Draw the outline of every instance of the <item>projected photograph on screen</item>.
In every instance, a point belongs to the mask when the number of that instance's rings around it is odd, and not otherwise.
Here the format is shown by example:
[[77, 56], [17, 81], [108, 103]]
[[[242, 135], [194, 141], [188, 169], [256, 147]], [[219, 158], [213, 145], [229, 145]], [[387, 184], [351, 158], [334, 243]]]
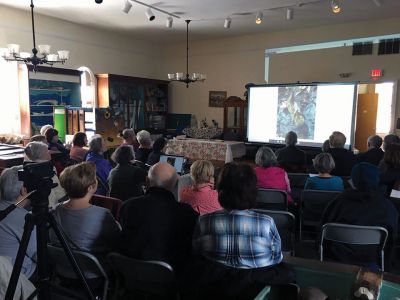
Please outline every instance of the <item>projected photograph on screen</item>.
[[333, 131], [341, 131], [346, 135], [347, 139], [345, 147], [349, 149], [353, 142], [355, 103], [357, 92], [357, 83], [330, 83], [328, 84], [300, 84], [278, 85], [267, 85], [253, 86], [249, 88], [249, 101], [248, 116], [247, 137], [249, 142], [277, 144], [283, 144], [287, 132], [292, 131], [296, 132], [298, 136], [298, 142], [299, 146], [320, 147]]

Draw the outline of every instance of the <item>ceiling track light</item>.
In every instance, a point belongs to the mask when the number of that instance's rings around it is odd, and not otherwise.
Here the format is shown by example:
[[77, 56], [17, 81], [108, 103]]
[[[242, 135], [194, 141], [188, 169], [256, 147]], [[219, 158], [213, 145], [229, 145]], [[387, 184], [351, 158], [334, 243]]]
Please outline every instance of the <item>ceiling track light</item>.
[[166, 27], [168, 28], [172, 28], [173, 23], [173, 19], [170, 15], [168, 18], [167, 16], [166, 23]]
[[224, 28], [229, 29], [231, 25], [232, 19], [229, 17], [227, 17], [224, 22]]
[[338, 1], [334, 0], [331, 0], [331, 6], [332, 12], [336, 14], [341, 12], [341, 7]]
[[258, 11], [256, 17], [255, 22], [257, 25], [261, 24], [263, 19], [263, 15], [262, 11]]
[[287, 8], [286, 13], [286, 19], [288, 20], [292, 20], [294, 15], [294, 9], [292, 8]]
[[132, 7], [132, 2], [131, 4], [130, 0], [125, 0], [123, 9], [121, 10], [125, 13], [128, 14], [130, 10]]
[[145, 14], [149, 21], [153, 21], [155, 18], [155, 16], [152, 11], [151, 8], [147, 8], [145, 12]]

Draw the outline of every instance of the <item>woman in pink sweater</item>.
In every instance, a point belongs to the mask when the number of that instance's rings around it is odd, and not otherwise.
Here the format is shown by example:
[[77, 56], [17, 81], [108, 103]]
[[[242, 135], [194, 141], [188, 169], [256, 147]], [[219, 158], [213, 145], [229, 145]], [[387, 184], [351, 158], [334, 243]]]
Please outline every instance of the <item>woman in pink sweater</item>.
[[255, 158], [255, 162], [257, 166], [255, 170], [258, 180], [258, 188], [273, 189], [277, 189], [285, 191], [288, 193], [288, 203], [292, 202], [291, 191], [290, 185], [287, 173], [284, 169], [277, 166], [278, 164], [277, 159], [274, 153], [271, 148], [267, 147], [260, 147], [257, 152]]
[[193, 163], [190, 169], [190, 173], [193, 184], [192, 186], [183, 187], [180, 191], [180, 202], [186, 203], [190, 205], [193, 209], [201, 215], [213, 212], [222, 209], [219, 203], [218, 198], [218, 194], [216, 190], [214, 190], [214, 169], [213, 165], [210, 161], [202, 160], [198, 160]]

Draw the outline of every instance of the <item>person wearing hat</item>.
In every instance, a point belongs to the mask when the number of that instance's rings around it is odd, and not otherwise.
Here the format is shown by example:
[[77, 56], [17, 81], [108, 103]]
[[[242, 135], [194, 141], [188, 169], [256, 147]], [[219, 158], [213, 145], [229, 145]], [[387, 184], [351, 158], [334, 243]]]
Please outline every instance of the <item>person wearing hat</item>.
[[[330, 203], [326, 209], [323, 215], [321, 224], [332, 223], [337, 223], [366, 226], [380, 226], [386, 228], [389, 234], [387, 249], [391, 248], [397, 236], [398, 213], [391, 201], [383, 197], [383, 193], [380, 189], [379, 184], [379, 172], [378, 167], [370, 163], [362, 162], [357, 164], [352, 168], [351, 177], [355, 189], [346, 190]], [[355, 246], [335, 243], [337, 244], [330, 246], [328, 242], [324, 253], [327, 258], [335, 261], [377, 269], [376, 260], [377, 251], [376, 246]]]
[[65, 148], [63, 144], [59, 141], [58, 132], [57, 130], [53, 128], [49, 128], [45, 133], [46, 138], [48, 145], [48, 150], [61, 153], [67, 158], [69, 158], [69, 150]]

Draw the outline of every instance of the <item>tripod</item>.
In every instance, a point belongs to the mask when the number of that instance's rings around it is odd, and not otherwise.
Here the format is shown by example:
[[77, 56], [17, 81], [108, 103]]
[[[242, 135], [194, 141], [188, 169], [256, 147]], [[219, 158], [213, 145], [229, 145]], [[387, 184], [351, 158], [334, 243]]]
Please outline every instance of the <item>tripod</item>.
[[[89, 299], [95, 300], [96, 299], [84, 276], [82, 271], [74, 257], [62, 231], [60, 230], [54, 217], [49, 210], [48, 206], [49, 204], [48, 197], [53, 186], [52, 175], [44, 177], [35, 178], [35, 169], [41, 169], [50, 167], [52, 172], [52, 165], [50, 161], [43, 163], [34, 163], [24, 166], [25, 175], [24, 184], [29, 191], [37, 190], [30, 196], [32, 212], [27, 214], [25, 218], [24, 230], [7, 290], [5, 296], [5, 300], [12, 300], [15, 292], [24, 259], [32, 231], [36, 225], [37, 243], [37, 269], [38, 281], [37, 288], [26, 300], [31, 300], [37, 295], [39, 300], [51, 300], [51, 288], [60, 290], [62, 288], [51, 286], [48, 265], [47, 240], [49, 227], [53, 229], [76, 275], [82, 284]], [[70, 291], [62, 289], [63, 293], [72, 295]]]

